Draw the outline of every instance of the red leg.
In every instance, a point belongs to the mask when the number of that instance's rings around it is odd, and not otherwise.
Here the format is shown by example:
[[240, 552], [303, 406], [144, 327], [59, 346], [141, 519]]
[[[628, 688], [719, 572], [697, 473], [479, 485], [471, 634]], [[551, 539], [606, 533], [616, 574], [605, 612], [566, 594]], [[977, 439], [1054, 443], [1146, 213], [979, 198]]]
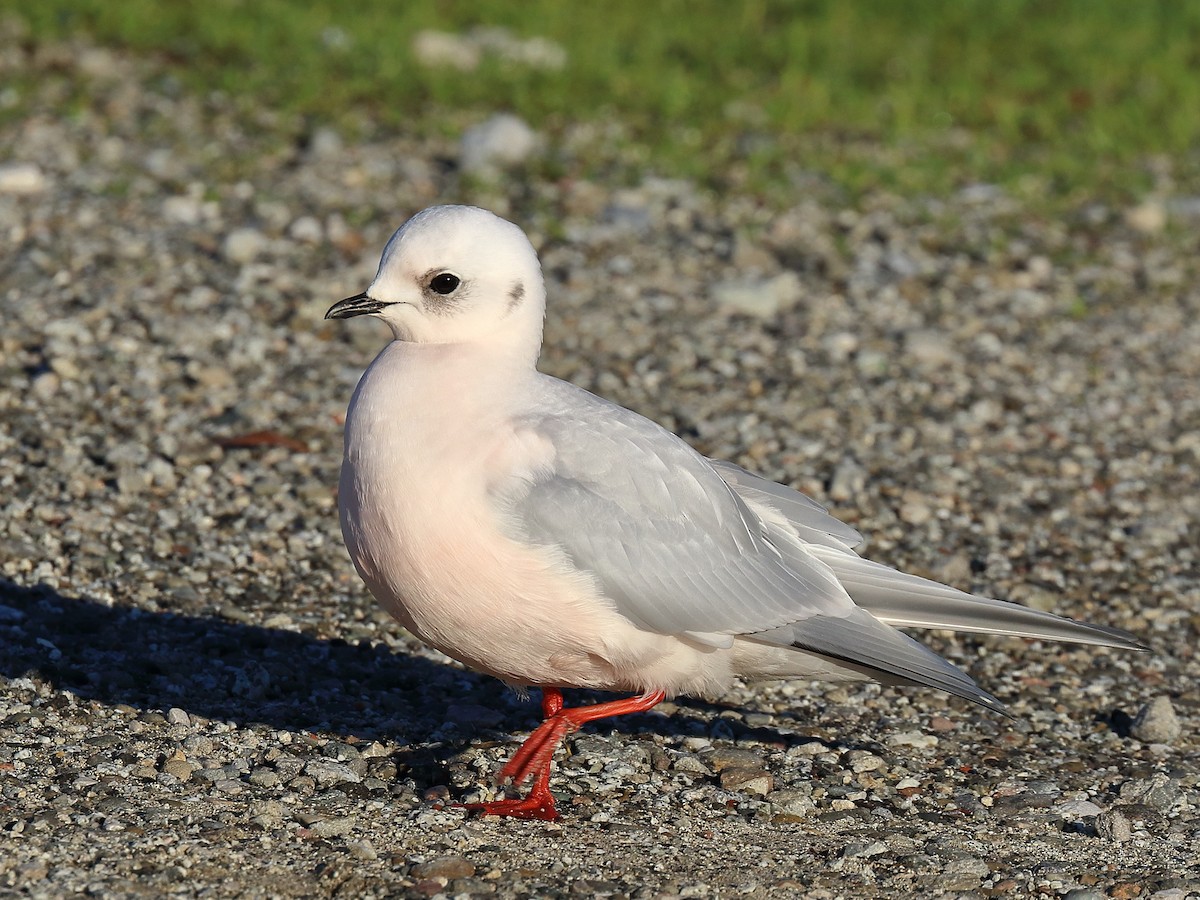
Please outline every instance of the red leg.
[[533, 776], [534, 783], [527, 797], [523, 799], [464, 804], [465, 808], [488, 814], [553, 821], [559, 818], [549, 789], [549, 777], [554, 752], [565, 736], [588, 722], [614, 716], [647, 711], [664, 699], [664, 692], [658, 691], [637, 697], [583, 707], [564, 709], [561, 692], [556, 688], [544, 688], [543, 693], [544, 722], [532, 732], [497, 776], [498, 784], [510, 781], [517, 787]]

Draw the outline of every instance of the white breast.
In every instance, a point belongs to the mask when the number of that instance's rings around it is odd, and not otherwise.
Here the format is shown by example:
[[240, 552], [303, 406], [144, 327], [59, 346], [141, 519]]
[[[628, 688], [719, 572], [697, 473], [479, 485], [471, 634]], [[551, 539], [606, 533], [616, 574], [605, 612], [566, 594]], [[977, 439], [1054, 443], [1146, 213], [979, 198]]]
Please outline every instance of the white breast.
[[502, 391], [499, 372], [489, 388], [473, 377], [477, 359], [459, 360], [445, 348], [394, 343], [387, 348], [366, 372], [348, 411], [339, 500], [343, 534], [355, 566], [380, 604], [425, 642], [468, 665], [513, 683], [638, 688], [622, 673], [629, 650], [664, 638], [637, 630], [597, 593], [588, 575], [575, 571], [556, 551], [520, 545], [501, 534], [495, 492], [531, 468], [545, 464], [553, 448], [513, 429], [513, 416], [502, 397], [514, 395], [510, 385]]

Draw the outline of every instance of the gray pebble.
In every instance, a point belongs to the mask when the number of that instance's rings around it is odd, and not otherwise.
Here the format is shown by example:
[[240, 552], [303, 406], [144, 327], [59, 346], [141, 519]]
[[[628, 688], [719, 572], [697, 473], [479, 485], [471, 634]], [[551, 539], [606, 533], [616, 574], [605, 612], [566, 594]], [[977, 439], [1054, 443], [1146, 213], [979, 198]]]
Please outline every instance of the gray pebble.
[[1132, 839], [1132, 827], [1130, 821], [1126, 815], [1118, 810], [1112, 810], [1098, 814], [1095, 824], [1097, 834], [1106, 840], [1117, 842], [1124, 842]]
[[538, 136], [523, 120], [511, 114], [498, 114], [464, 132], [460, 147], [460, 165], [465, 172], [478, 175], [484, 175], [500, 169], [512, 167], [528, 160], [536, 151], [538, 144]]
[[711, 289], [711, 294], [720, 311], [730, 313], [739, 313], [762, 318], [769, 318], [794, 305], [802, 295], [801, 283], [796, 273], [789, 271], [767, 278], [734, 279], [715, 283]]
[[1157, 773], [1149, 778], [1131, 780], [1122, 784], [1119, 790], [1119, 798], [1126, 803], [1141, 804], [1164, 813], [1173, 806], [1180, 795], [1181, 789], [1180, 782], [1162, 773]]
[[1145, 743], [1170, 743], [1179, 738], [1182, 729], [1170, 699], [1164, 695], [1160, 695], [1143, 705], [1133, 720], [1130, 731], [1135, 738]]
[[235, 229], [227, 234], [222, 244], [222, 252], [225, 258], [234, 264], [245, 264], [251, 262], [260, 256], [267, 248], [267, 238], [263, 233], [254, 228], [244, 227]]

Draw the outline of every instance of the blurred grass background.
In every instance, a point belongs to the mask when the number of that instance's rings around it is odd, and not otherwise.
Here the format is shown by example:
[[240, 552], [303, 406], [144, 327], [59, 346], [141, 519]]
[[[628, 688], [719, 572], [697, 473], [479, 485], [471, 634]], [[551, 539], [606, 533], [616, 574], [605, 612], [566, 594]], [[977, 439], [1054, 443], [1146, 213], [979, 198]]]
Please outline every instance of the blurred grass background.
[[[763, 191], [803, 173], [816, 173], [853, 192], [881, 187], [905, 193], [938, 192], [978, 181], [996, 182], [1059, 198], [1081, 192], [1136, 196], [1152, 187], [1150, 159], [1166, 156], [1193, 173], [1200, 150], [1200, 3], [1165, 0], [925, 0], [917, 4], [867, 0], [676, 0], [588, 3], [553, 0], [360, 0], [350, 3], [273, 0], [0, 0], [0, 6], [23, 17], [33, 43], [85, 35], [95, 42], [156, 60], [191, 90], [222, 92], [318, 122], [428, 131], [458, 128], [463, 116], [508, 109], [551, 135], [566, 123], [619, 120], [652, 169], [720, 186], [727, 172], [739, 172], [738, 186]], [[421, 65], [413, 58], [413, 36], [423, 28], [457, 32], [481, 25], [506, 27], [519, 37], [546, 37], [565, 48], [567, 61], [562, 70], [544, 70], [486, 58], [474, 72]]]

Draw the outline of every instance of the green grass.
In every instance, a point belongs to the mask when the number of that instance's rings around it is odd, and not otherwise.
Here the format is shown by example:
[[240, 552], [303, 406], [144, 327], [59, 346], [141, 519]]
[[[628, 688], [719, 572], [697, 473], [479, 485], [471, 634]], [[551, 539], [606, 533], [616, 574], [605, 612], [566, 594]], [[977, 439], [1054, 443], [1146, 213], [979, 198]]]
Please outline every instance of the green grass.
[[[454, 130], [468, 113], [508, 108], [551, 133], [566, 122], [618, 120], [626, 124], [630, 143], [647, 146], [650, 164], [660, 172], [765, 189], [805, 169], [851, 190], [941, 191], [975, 179], [1014, 184], [1034, 172], [1036, 190], [1055, 195], [1102, 190], [1137, 195], [1150, 181], [1139, 163], [1151, 155], [1168, 155], [1194, 167], [1200, 146], [1200, 3], [1170, 0], [924, 0], [918, 4], [875, 0], [663, 0], [657, 3], [478, 0], [363, 0], [342, 4], [296, 0], [0, 0], [29, 23], [34, 42], [76, 35], [159, 59], [192, 90], [218, 90], [320, 121], [372, 121], [385, 129]], [[421, 67], [412, 57], [411, 38], [422, 27], [456, 32], [480, 24], [505, 26], [522, 37], [543, 36], [562, 44], [569, 57], [565, 70], [550, 73], [487, 61], [473, 74]]]

